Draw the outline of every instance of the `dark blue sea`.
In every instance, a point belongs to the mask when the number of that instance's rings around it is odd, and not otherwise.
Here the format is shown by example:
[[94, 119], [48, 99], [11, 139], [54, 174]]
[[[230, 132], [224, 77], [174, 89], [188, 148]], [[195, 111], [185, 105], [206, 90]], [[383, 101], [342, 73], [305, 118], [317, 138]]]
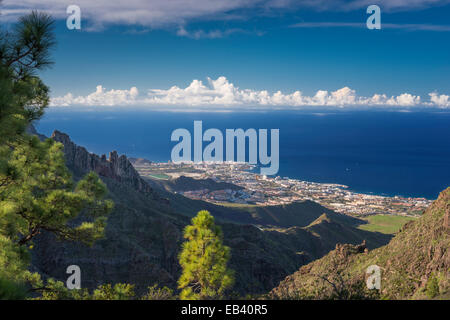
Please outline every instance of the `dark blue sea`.
[[439, 192], [450, 185], [450, 112], [402, 112], [370, 111], [310, 113], [289, 111], [213, 113], [182, 113], [119, 109], [115, 110], [104, 109], [83, 111], [70, 111], [56, 108], [49, 110], [37, 125], [38, 131], [49, 136], [56, 129], [68, 133], [74, 142], [85, 147], [91, 152], [102, 154], [115, 150], [130, 157], [141, 157], [160, 162], [170, 160], [171, 150], [176, 143], [170, 141], [171, 132], [179, 127], [193, 131], [193, 120], [203, 120], [203, 130], [210, 128], [220, 128], [224, 134], [226, 128], [280, 129], [280, 167], [278, 175], [309, 181], [344, 184], [357, 192], [378, 194], [436, 198]]

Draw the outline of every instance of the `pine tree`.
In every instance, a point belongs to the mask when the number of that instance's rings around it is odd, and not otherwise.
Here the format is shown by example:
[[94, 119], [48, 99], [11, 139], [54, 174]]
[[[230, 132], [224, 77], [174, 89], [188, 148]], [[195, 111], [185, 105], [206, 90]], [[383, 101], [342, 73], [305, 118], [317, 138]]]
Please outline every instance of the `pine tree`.
[[180, 299], [218, 299], [223, 298], [226, 290], [231, 288], [234, 282], [234, 276], [232, 271], [226, 267], [230, 257], [230, 248], [222, 244], [223, 236], [220, 227], [215, 225], [214, 219], [207, 210], [199, 211], [197, 216], [192, 219], [192, 224], [186, 227], [184, 231], [184, 238], [188, 240], [183, 243], [182, 250], [179, 257], [180, 264], [183, 271], [178, 283], [181, 290]]
[[49, 15], [34, 11], [30, 14], [22, 17], [11, 31], [0, 30], [0, 141], [1, 145], [16, 141], [25, 130], [31, 121], [38, 119], [42, 116], [49, 101], [49, 89], [36, 74], [37, 70], [42, 70], [49, 67], [52, 63], [50, 59], [50, 53], [55, 44], [53, 29], [54, 22]]
[[54, 38], [52, 30], [53, 20], [46, 14], [34, 12], [20, 19], [11, 33], [0, 30], [0, 298], [17, 297], [23, 293], [23, 282], [39, 278], [27, 271], [29, 264], [30, 250], [33, 246], [33, 239], [43, 231], [52, 233], [60, 239], [81, 241], [90, 245], [97, 239], [103, 236], [107, 215], [112, 209], [112, 202], [104, 199], [107, 192], [106, 187], [95, 173], [90, 173], [75, 185], [66, 166], [61, 144], [48, 139], [42, 143], [37, 137], [26, 134], [25, 130], [32, 121], [40, 118], [49, 102], [48, 89], [36, 75], [36, 71], [48, 67], [51, 63], [49, 56], [54, 43]]

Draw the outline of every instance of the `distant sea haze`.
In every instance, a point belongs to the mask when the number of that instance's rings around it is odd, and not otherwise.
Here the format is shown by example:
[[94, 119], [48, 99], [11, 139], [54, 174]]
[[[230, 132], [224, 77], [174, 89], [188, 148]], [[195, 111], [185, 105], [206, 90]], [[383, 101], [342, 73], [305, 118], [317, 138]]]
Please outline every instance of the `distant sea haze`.
[[74, 142], [87, 148], [91, 153], [104, 154], [114, 150], [131, 157], [142, 157], [159, 163], [170, 160], [171, 151], [176, 142], [169, 141], [172, 131], [178, 128], [193, 130], [194, 120], [202, 120], [204, 129], [215, 128], [222, 130], [239, 128], [280, 129], [280, 166], [278, 175], [307, 181], [344, 184], [356, 192], [395, 196], [436, 198], [439, 192], [450, 185], [450, 113], [440, 112], [400, 112], [364, 111], [329, 113], [306, 113], [295, 111], [208, 113], [188, 113], [124, 110], [73, 111], [55, 108], [49, 110], [37, 125], [38, 131], [48, 136], [56, 129], [69, 134]]

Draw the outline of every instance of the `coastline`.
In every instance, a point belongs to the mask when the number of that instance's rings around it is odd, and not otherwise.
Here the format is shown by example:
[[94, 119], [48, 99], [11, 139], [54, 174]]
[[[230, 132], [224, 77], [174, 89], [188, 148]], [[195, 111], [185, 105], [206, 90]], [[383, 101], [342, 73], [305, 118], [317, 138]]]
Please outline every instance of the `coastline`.
[[47, 113], [36, 125], [39, 132], [50, 135], [55, 128], [70, 135], [75, 142], [98, 154], [106, 154], [112, 150], [131, 157], [141, 157], [161, 162], [169, 160], [174, 143], [170, 143], [170, 135], [174, 128], [190, 128], [194, 120], [202, 119], [205, 127], [223, 130], [227, 128], [280, 128], [280, 166], [279, 175], [301, 180], [319, 183], [337, 183], [349, 186], [353, 192], [384, 196], [424, 197], [430, 200], [435, 199], [441, 190], [448, 186], [450, 179], [450, 159], [448, 115], [424, 113], [362, 112], [347, 112], [339, 115], [329, 114], [321, 116], [291, 112], [260, 114], [231, 113], [226, 115], [220, 114], [191, 113], [181, 114], [162, 112], [103, 111], [97, 108], [95, 112], [74, 112], [64, 109], [64, 111]]
[[235, 162], [211, 163], [193, 163], [149, 162], [144, 164], [133, 164], [141, 176], [151, 179], [155, 176], [165, 175], [171, 178], [165, 180], [176, 182], [182, 176], [197, 180], [211, 179], [217, 182], [231, 183], [244, 189], [237, 191], [229, 189], [221, 190], [211, 190], [207, 188], [187, 190], [180, 193], [189, 198], [196, 200], [201, 200], [216, 203], [243, 205], [286, 205], [298, 201], [314, 201], [334, 211], [350, 215], [392, 214], [410, 216], [418, 216], [433, 200], [421, 198], [394, 196], [394, 197], [355, 192], [345, 185], [333, 183], [318, 183], [286, 177], [268, 177], [255, 173], [256, 166]]

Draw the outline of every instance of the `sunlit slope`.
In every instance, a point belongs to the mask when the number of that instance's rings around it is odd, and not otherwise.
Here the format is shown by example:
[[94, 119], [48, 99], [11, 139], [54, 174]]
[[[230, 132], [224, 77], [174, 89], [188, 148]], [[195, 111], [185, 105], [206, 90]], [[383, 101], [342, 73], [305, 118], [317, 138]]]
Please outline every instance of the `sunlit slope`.
[[[399, 233], [386, 245], [372, 251], [365, 250], [365, 246], [339, 245], [331, 252], [322, 258], [302, 267], [299, 271], [289, 276], [269, 294], [272, 298], [291, 299], [303, 298], [322, 299], [381, 298], [385, 299], [444, 298], [449, 296], [450, 266], [450, 187], [441, 193], [439, 197], [425, 212], [422, 217], [403, 226]], [[366, 269], [373, 264], [381, 267], [381, 288], [379, 292], [372, 290], [367, 290], [365, 285]]]

